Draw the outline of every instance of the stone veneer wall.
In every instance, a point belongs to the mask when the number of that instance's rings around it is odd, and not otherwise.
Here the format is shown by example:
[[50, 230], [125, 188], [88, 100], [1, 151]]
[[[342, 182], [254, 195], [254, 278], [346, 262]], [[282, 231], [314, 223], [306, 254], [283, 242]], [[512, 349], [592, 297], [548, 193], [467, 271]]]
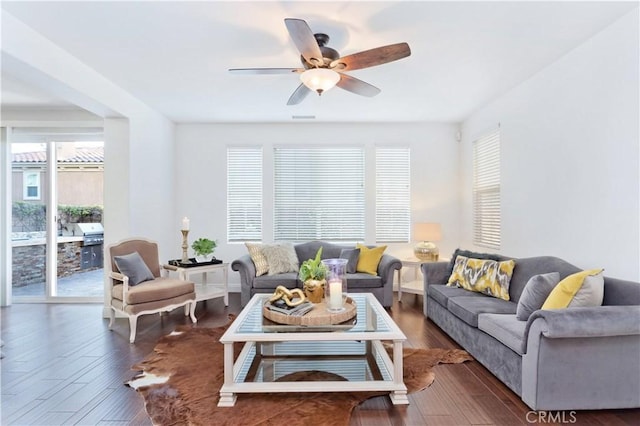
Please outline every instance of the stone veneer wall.
[[[12, 256], [12, 282], [13, 288], [35, 283], [43, 283], [46, 279], [46, 271], [45, 267], [46, 261], [45, 244], [38, 244], [34, 245], [13, 247]], [[78, 241], [74, 242], [58, 243], [58, 254], [57, 277], [64, 277], [72, 275], [81, 270], [81, 242]]]

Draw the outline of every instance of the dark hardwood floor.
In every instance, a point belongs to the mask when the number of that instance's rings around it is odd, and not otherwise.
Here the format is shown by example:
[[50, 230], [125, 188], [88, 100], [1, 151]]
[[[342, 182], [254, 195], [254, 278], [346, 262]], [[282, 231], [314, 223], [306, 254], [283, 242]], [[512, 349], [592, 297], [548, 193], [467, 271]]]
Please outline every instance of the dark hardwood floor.
[[[157, 340], [181, 324], [190, 324], [180, 308], [158, 320], [158, 315], [142, 316], [139, 321], [136, 344], [128, 344], [128, 323], [126, 319], [118, 319], [112, 333], [108, 329], [108, 320], [102, 318], [102, 304], [18, 304], [1, 309], [1, 326], [4, 358], [1, 362], [1, 425], [151, 425], [144, 410], [142, 400], [135, 391], [122, 384], [135, 374], [130, 367], [151, 352]], [[521, 400], [478, 363], [474, 361], [462, 364], [436, 366], [436, 381], [427, 389], [409, 396], [410, 406], [393, 406], [387, 397], [372, 398], [356, 408], [352, 416], [351, 425], [523, 425], [529, 423], [548, 424], [548, 418], [531, 413]], [[420, 296], [407, 295], [402, 303], [395, 302], [390, 313], [408, 337], [407, 345], [414, 347], [432, 347], [453, 348], [458, 346], [422, 314], [422, 300]], [[608, 410], [604, 411], [579, 411], [573, 416], [568, 413], [553, 419], [563, 419], [572, 424], [607, 425], [638, 425], [640, 410]], [[229, 307], [225, 307], [220, 299], [199, 303], [196, 312], [198, 319], [197, 327], [211, 327], [225, 325], [228, 314], [240, 312], [239, 294], [231, 294]], [[236, 423], [242, 426], [242, 418]]]

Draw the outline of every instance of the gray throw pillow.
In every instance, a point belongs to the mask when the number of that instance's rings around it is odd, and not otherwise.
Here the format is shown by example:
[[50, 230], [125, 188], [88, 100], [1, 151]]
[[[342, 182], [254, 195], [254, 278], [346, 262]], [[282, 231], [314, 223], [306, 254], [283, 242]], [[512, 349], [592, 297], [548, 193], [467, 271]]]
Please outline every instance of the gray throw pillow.
[[552, 291], [560, 281], [560, 275], [557, 271], [552, 273], [542, 274], [532, 276], [527, 283], [518, 302], [516, 314], [516, 318], [521, 321], [527, 321], [530, 315], [535, 311], [540, 309]]
[[266, 258], [268, 265], [268, 275], [273, 275], [290, 272], [298, 272], [299, 266], [298, 257], [293, 245], [290, 243], [280, 243], [278, 244], [262, 245], [262, 253]]
[[351, 274], [356, 273], [357, 266], [359, 258], [360, 252], [360, 248], [356, 248], [352, 249], [342, 249], [339, 258], [348, 260], [346, 270], [346, 272]]
[[145, 281], [156, 279], [137, 251], [129, 254], [120, 256], [114, 256], [114, 261], [118, 269], [121, 273], [129, 278], [129, 285], [134, 286]]

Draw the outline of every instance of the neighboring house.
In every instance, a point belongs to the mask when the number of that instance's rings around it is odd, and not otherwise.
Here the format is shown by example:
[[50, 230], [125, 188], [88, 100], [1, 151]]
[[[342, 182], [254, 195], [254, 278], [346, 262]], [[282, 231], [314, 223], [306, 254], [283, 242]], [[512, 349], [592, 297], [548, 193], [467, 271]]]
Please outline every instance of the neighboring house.
[[[63, 143], [58, 152], [57, 173], [58, 205], [90, 206], [103, 204], [104, 158], [104, 149], [100, 147], [73, 147], [71, 143]], [[20, 201], [38, 204], [45, 203], [49, 188], [46, 175], [47, 155], [45, 151], [14, 153], [12, 159], [12, 202]]]

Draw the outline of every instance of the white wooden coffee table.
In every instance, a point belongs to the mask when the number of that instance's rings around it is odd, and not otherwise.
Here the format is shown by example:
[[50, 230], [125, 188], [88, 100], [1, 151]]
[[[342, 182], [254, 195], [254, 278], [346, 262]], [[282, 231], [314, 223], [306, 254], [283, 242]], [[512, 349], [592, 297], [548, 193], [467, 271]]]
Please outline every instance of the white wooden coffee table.
[[[346, 326], [327, 326], [321, 327], [283, 326], [275, 325], [262, 317], [262, 306], [271, 295], [256, 294], [219, 340], [224, 346], [224, 383], [220, 391], [219, 406], [233, 406], [239, 393], [388, 391], [393, 404], [408, 404], [407, 389], [403, 381], [403, 343], [407, 338], [371, 293], [349, 294], [356, 304], [357, 312], [355, 324]], [[317, 370], [340, 375], [348, 381], [276, 381], [291, 372]], [[233, 346], [234, 342], [246, 342], [235, 363], [233, 357]], [[392, 358], [387, 353], [382, 341], [389, 341], [392, 345]]]

